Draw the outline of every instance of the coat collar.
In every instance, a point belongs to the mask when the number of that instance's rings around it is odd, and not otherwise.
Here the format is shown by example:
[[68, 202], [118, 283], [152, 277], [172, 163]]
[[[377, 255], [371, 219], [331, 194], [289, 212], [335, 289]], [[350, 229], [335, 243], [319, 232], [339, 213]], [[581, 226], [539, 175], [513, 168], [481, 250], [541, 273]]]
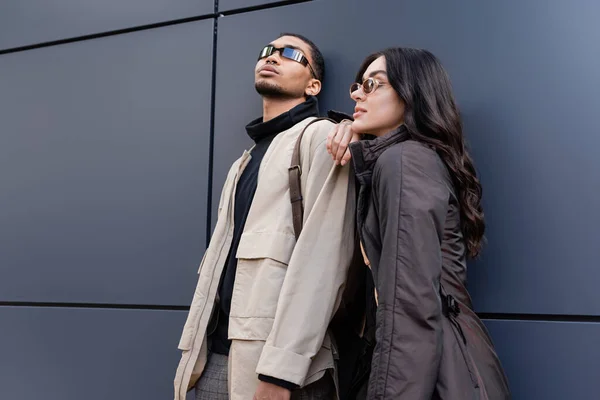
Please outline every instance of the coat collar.
[[350, 149], [355, 172], [357, 177], [367, 173], [371, 173], [376, 161], [383, 152], [388, 148], [396, 144], [409, 139], [409, 133], [405, 125], [401, 125], [400, 127], [382, 136], [369, 140], [362, 140], [350, 144]]

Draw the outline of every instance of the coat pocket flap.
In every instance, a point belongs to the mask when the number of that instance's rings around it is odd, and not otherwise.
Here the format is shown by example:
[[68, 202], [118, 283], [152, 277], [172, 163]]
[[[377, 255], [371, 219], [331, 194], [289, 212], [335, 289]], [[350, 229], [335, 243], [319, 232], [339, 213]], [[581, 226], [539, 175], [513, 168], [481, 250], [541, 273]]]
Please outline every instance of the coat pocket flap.
[[287, 265], [289, 263], [296, 241], [294, 235], [276, 232], [244, 232], [241, 237], [237, 252], [236, 257], [240, 259], [253, 259], [270, 258]]

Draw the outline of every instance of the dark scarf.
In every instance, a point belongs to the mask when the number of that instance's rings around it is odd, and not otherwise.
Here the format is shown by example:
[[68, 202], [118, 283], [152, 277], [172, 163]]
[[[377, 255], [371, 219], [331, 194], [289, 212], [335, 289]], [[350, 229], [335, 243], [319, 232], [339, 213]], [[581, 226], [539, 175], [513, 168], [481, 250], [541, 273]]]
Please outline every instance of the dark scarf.
[[306, 101], [296, 106], [290, 110], [264, 123], [262, 117], [258, 118], [250, 122], [246, 127], [246, 131], [249, 137], [257, 144], [264, 139], [275, 135], [292, 127], [298, 123], [309, 117], [318, 117], [319, 111], [317, 98], [313, 96], [309, 96]]

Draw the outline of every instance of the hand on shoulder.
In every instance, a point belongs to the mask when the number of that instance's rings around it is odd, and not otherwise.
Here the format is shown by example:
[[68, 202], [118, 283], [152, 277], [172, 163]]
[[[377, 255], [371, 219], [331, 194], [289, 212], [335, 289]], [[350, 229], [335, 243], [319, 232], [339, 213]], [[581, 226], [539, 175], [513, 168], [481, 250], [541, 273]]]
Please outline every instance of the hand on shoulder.
[[349, 144], [360, 140], [360, 134], [353, 131], [352, 128], [352, 121], [348, 120], [344, 120], [333, 126], [327, 138], [327, 142], [326, 146], [328, 152], [332, 157], [336, 165], [345, 165], [351, 160], [351, 154], [349, 150]]

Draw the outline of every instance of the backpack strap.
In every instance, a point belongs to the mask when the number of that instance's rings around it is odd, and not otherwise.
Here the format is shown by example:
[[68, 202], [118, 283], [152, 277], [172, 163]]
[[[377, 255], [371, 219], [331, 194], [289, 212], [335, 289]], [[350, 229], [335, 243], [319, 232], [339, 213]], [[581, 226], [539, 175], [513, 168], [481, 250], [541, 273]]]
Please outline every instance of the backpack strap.
[[290, 198], [292, 207], [293, 225], [296, 239], [298, 239], [302, 230], [303, 224], [303, 216], [304, 212], [303, 205], [303, 200], [301, 186], [301, 176], [302, 172], [301, 165], [301, 157], [300, 153], [301, 147], [301, 142], [305, 132], [309, 126], [318, 121], [327, 120], [336, 123], [333, 119], [325, 117], [320, 117], [309, 122], [303, 129], [297, 139], [291, 159], [291, 164], [288, 170], [289, 176]]

